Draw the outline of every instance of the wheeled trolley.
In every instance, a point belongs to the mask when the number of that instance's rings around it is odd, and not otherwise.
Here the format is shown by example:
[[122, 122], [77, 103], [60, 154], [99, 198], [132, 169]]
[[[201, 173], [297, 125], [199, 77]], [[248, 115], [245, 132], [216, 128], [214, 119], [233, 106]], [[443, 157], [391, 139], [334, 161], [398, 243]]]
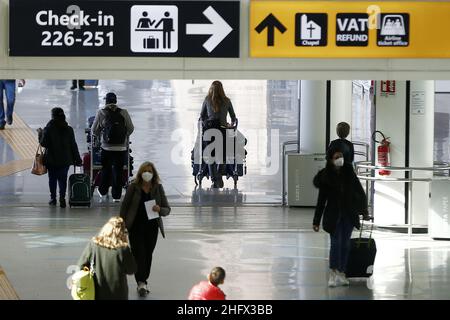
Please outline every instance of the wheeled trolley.
[[[88, 153], [83, 155], [83, 169], [85, 174], [89, 176], [90, 179], [91, 191], [93, 194], [94, 189], [100, 185], [101, 181], [101, 172], [102, 168], [101, 157], [101, 147], [100, 138], [95, 136], [91, 134], [91, 128], [95, 117], [90, 117], [87, 122], [88, 122], [88, 128], [85, 129], [86, 138], [88, 145]], [[128, 147], [124, 156], [126, 158], [124, 159], [123, 174], [124, 188], [127, 188], [129, 183], [130, 177], [134, 176], [132, 172], [133, 168], [133, 158], [131, 155], [131, 151], [130, 147], [131, 142], [128, 142]]]
[[[224, 149], [226, 157], [224, 157], [225, 163], [221, 166], [221, 170], [220, 174], [228, 180], [229, 178], [233, 178], [235, 189], [237, 186], [238, 179], [247, 173], [246, 160], [247, 151], [244, 148], [247, 143], [247, 140], [243, 134], [237, 129], [238, 125], [238, 121], [237, 118], [234, 126], [221, 129], [225, 131], [225, 138], [223, 142], [226, 146]], [[208, 155], [204, 154], [205, 149], [211, 142], [205, 140], [204, 134], [207, 128], [204, 128], [201, 120], [198, 121], [198, 135], [193, 149], [191, 152], [191, 166], [192, 166], [195, 185], [201, 187], [203, 178], [211, 179], [206, 159]], [[233, 150], [226, 150], [231, 147]]]

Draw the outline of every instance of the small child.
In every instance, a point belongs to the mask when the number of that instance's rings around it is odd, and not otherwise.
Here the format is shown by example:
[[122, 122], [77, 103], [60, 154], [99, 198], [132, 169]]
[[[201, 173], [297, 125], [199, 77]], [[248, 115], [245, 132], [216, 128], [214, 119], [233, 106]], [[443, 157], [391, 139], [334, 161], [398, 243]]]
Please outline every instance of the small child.
[[195, 285], [191, 290], [189, 294], [188, 300], [225, 300], [225, 294], [218, 286], [224, 283], [225, 275], [225, 270], [220, 267], [214, 267], [211, 271], [207, 277], [208, 281], [202, 281]]

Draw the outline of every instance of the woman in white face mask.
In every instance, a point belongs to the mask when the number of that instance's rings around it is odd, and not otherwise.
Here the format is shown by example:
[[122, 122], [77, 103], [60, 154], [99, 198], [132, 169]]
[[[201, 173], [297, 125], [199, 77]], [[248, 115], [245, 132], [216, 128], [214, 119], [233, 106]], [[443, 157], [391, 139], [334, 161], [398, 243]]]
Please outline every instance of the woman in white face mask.
[[321, 220], [323, 215], [323, 229], [330, 234], [331, 243], [329, 260], [330, 272], [328, 286], [333, 287], [345, 285], [350, 285], [345, 275], [350, 248], [350, 239], [354, 227], [360, 228], [359, 214], [362, 214], [365, 218], [368, 217], [366, 195], [353, 169], [352, 165], [348, 163], [344, 163], [343, 153], [337, 148], [330, 148], [327, 152], [327, 163], [326, 168], [321, 170], [315, 177], [313, 183], [319, 189], [319, 193], [313, 223], [313, 230], [318, 232]]
[[156, 245], [159, 230], [164, 238], [165, 236], [163, 222], [161, 217], [169, 215], [171, 210], [166, 197], [157, 172], [152, 162], [144, 162], [139, 169], [135, 180], [129, 186], [121, 206], [120, 215], [124, 220], [129, 231], [130, 243], [131, 249], [137, 263], [137, 270], [135, 277], [137, 284], [137, 291], [142, 298], [150, 292], [147, 286], [147, 280], [150, 274], [153, 252]]

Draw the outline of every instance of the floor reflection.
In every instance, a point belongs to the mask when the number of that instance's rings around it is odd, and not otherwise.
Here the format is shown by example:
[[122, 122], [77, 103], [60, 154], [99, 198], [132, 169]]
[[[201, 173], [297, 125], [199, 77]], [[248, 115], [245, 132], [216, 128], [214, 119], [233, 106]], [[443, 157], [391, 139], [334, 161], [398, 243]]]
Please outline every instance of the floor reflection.
[[231, 189], [227, 188], [221, 189], [213, 188], [209, 188], [195, 187], [192, 193], [191, 203], [197, 205], [217, 205], [238, 204], [242, 204], [246, 202], [246, 197], [244, 193], [240, 191], [236, 188]]

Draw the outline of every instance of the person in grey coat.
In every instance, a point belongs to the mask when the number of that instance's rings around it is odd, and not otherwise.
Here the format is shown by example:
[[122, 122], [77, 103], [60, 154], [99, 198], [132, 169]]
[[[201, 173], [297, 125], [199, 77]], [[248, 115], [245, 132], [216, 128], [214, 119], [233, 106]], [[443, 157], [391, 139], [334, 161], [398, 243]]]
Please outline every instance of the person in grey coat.
[[[137, 284], [137, 290], [140, 296], [145, 297], [149, 292], [147, 285], [147, 280], [150, 274], [153, 251], [156, 246], [159, 230], [164, 238], [165, 235], [162, 217], [169, 215], [171, 210], [158, 174], [152, 162], [144, 162], [139, 169], [136, 178], [128, 187], [120, 209], [120, 215], [125, 221], [127, 227], [130, 233], [130, 242], [132, 252], [137, 262], [137, 270], [135, 277]], [[155, 201], [155, 205], [151, 206], [153, 200]], [[156, 217], [150, 220], [152, 214]]]
[[110, 92], [105, 97], [106, 106], [98, 111], [92, 126], [91, 131], [94, 136], [101, 137], [101, 163], [102, 167], [101, 174], [101, 181], [97, 191], [102, 201], [107, 194], [110, 184], [112, 180], [112, 196], [114, 202], [119, 202], [122, 194], [122, 189], [124, 184], [123, 177], [123, 168], [126, 163], [127, 152], [129, 141], [129, 136], [134, 132], [134, 127], [130, 117], [126, 109], [122, 109], [117, 106], [117, 97], [114, 93]]
[[89, 267], [93, 261], [95, 276], [95, 300], [128, 300], [128, 291], [127, 274], [134, 274], [137, 269], [136, 263], [128, 244], [127, 233], [124, 220], [120, 217], [116, 216], [111, 218], [102, 228], [98, 235], [91, 240], [84, 250], [78, 262], [80, 269], [84, 267]]

